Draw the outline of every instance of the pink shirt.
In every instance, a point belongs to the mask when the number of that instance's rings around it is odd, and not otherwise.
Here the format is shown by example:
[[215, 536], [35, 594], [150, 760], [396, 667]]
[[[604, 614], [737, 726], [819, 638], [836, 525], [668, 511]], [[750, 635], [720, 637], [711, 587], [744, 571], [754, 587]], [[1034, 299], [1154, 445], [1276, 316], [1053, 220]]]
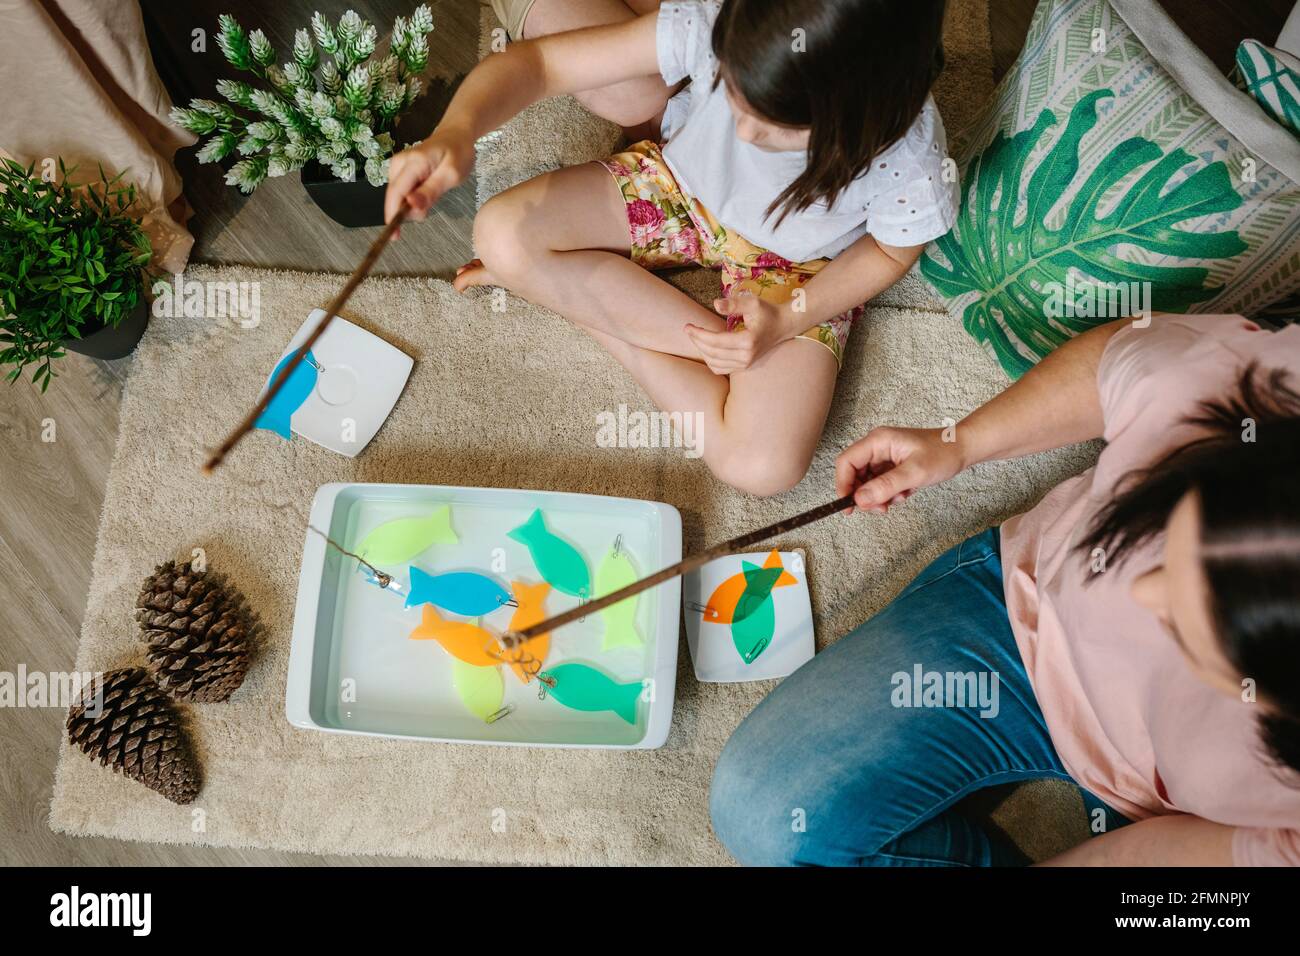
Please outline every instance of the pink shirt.
[[1004, 580], [1011, 625], [1054, 744], [1065, 767], [1077, 782], [1132, 820], [1181, 812], [1238, 828], [1232, 843], [1236, 865], [1300, 865], [1300, 787], [1300, 775], [1289, 775], [1267, 762], [1256, 728], [1257, 707], [1209, 687], [1198, 678], [1158, 619], [1129, 596], [1132, 579], [1159, 563], [1163, 542], [1155, 541], [1118, 568], [1092, 575], [1088, 556], [1072, 550], [1120, 478], [1133, 469], [1145, 467], [1202, 433], [1182, 423], [1201, 401], [1232, 394], [1243, 368], [1254, 359], [1264, 368], [1287, 368], [1300, 385], [1300, 326], [1271, 333], [1238, 316], [1182, 316], [1155, 318], [1150, 329], [1127, 326], [1113, 336], [1102, 356], [1098, 376], [1107, 445], [1094, 468], [1054, 489], [1032, 510], [1007, 522], [1002, 529]]

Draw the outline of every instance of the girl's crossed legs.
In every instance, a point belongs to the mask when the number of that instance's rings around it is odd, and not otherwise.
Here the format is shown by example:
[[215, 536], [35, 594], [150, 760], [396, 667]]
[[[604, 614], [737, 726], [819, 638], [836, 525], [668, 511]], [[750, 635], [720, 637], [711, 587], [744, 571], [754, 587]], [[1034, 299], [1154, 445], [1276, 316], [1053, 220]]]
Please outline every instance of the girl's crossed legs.
[[714, 374], [703, 362], [684, 329], [687, 323], [717, 331], [727, 327], [723, 318], [632, 261], [627, 204], [613, 177], [602, 165], [593, 163], [545, 174], [494, 197], [477, 215], [473, 236], [480, 259], [457, 275], [456, 288], [498, 284], [581, 325], [623, 364], [663, 412], [698, 415], [701, 457], [720, 480], [755, 495], [774, 495], [795, 486], [806, 473], [826, 420], [838, 369], [832, 350], [802, 339], [785, 341], [760, 357], [751, 367], [726, 377]]
[[[722, 377], [710, 371], [683, 330], [687, 323], [718, 331], [726, 326], [722, 318], [630, 260], [631, 242], [626, 203], [610, 173], [594, 162], [541, 176], [505, 192], [485, 205], [475, 221], [475, 246], [481, 258], [457, 275], [456, 288], [497, 284], [563, 315], [589, 333], [623, 364], [662, 411], [701, 414], [700, 453], [714, 474], [730, 485], [757, 495], [777, 494], [797, 484], [805, 474], [822, 431], [834, 388], [838, 363], [828, 350], [799, 340], [782, 343], [745, 371]], [[658, 9], [657, 0], [511, 0], [509, 12], [525, 38], [628, 19]], [[577, 95], [596, 114], [626, 127], [633, 141], [648, 129], [653, 136], [672, 89], [653, 77]]]

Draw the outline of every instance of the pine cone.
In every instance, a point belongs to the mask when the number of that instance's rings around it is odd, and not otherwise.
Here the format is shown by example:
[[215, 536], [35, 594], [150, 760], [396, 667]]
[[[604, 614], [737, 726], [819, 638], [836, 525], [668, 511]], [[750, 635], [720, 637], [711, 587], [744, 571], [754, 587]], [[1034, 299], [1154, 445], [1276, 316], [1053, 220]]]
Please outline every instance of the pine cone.
[[70, 741], [99, 763], [140, 782], [175, 803], [186, 804], [193, 802], [201, 787], [201, 773], [179, 715], [165, 694], [157, 688], [143, 669], [132, 667], [109, 671], [97, 682], [84, 690], [81, 700], [70, 708], [66, 724]]
[[175, 698], [198, 702], [226, 701], [241, 684], [247, 671], [257, 624], [242, 595], [221, 576], [208, 571], [193, 571], [189, 562], [179, 566], [170, 561], [158, 566], [144, 584], [137, 601], [137, 616], [147, 648], [147, 666], [158, 686]]

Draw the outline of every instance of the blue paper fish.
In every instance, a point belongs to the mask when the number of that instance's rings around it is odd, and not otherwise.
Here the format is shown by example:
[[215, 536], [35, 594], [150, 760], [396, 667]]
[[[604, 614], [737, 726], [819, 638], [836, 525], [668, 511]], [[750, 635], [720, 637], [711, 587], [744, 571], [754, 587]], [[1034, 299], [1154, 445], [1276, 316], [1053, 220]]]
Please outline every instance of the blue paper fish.
[[557, 590], [573, 596], [586, 598], [591, 595], [590, 572], [581, 554], [569, 543], [548, 530], [541, 509], [536, 509], [524, 524], [508, 532], [508, 536], [526, 546], [543, 579]]
[[496, 610], [510, 602], [512, 597], [504, 588], [491, 578], [475, 572], [456, 572], [432, 575], [412, 565], [410, 569], [410, 589], [404, 605], [408, 608], [427, 603], [466, 617], [478, 617]]
[[[253, 427], [271, 431], [287, 440], [291, 439], [290, 419], [315, 388], [318, 374], [314, 357], [309, 350], [303, 360], [294, 367], [285, 383], [256, 421]], [[296, 353], [296, 349], [279, 362], [268, 380], [268, 387], [277, 380]]]

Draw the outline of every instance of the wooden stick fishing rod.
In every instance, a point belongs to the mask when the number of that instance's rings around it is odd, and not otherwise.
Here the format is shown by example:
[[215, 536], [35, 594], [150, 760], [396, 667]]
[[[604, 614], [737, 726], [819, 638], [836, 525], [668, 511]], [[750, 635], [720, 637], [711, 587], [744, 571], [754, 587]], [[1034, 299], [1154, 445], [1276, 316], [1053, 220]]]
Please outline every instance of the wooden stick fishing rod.
[[508, 648], [597, 612], [676, 577], [696, 570], [711, 561], [734, 553], [746, 551], [756, 545], [832, 515], [850, 509], [855, 505], [853, 495], [847, 495], [787, 519], [727, 540], [662, 569], [623, 588], [521, 630], [505, 633], [501, 642]]
[[344, 286], [327, 305], [325, 315], [284, 366], [246, 417], [226, 438], [218, 449], [211, 455], [202, 468], [203, 474], [211, 474], [245, 435], [253, 429], [256, 422], [283, 387], [296, 367], [302, 362], [336, 316], [344, 307], [357, 288], [368, 275], [406, 217], [409, 208], [404, 201], [392, 219], [374, 241], [361, 262], [353, 272]]

